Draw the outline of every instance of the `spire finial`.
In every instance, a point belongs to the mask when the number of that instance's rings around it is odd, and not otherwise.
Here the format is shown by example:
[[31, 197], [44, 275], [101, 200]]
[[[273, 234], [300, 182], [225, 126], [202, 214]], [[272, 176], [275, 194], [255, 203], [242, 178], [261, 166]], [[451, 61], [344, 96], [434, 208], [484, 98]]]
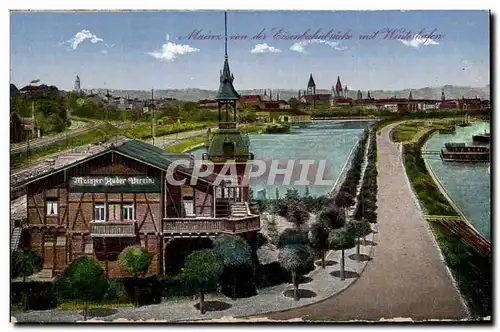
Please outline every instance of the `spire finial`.
[[227, 11], [225, 11], [225, 56], [226, 60], [228, 58], [227, 51]]

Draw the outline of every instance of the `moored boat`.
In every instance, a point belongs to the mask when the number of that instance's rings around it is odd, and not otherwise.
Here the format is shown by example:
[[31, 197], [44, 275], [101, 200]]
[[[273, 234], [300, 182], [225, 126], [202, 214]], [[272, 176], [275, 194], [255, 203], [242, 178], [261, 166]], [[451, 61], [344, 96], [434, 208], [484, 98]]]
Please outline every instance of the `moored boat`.
[[490, 133], [486, 133], [486, 132], [482, 134], [473, 135], [472, 138], [473, 142], [489, 143], [490, 141]]
[[441, 149], [440, 156], [443, 161], [466, 162], [486, 162], [490, 161], [490, 151], [489, 147], [479, 146], [468, 146], [464, 143], [446, 143], [444, 148]]

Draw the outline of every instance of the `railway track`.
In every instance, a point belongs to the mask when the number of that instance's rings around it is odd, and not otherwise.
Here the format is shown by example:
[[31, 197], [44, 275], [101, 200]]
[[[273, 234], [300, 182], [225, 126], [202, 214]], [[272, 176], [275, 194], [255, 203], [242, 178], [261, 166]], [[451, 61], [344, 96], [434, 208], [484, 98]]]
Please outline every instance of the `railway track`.
[[[83, 128], [79, 128], [71, 131], [68, 131], [54, 135], [37, 138], [30, 141], [29, 146], [30, 150], [31, 150], [52, 144], [57, 143], [66, 139], [74, 137], [86, 132], [96, 129], [103, 124], [97, 123], [92, 123], [92, 124]], [[20, 143], [15, 143], [10, 145], [10, 154], [21, 153], [26, 151], [28, 146], [28, 142], [24, 142]]]

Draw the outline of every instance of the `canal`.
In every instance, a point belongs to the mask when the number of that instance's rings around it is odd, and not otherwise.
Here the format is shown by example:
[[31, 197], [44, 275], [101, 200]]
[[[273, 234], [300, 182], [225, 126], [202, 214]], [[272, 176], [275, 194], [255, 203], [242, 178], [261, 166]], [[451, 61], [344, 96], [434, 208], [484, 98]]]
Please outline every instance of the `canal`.
[[[479, 232], [484, 235], [486, 239], [490, 240], [491, 232], [491, 202], [490, 191], [491, 181], [489, 169], [491, 163], [468, 163], [445, 162], [440, 159], [439, 155], [423, 154], [424, 157], [428, 162], [435, 174], [454, 202]], [[434, 133], [428, 140], [424, 146], [424, 151], [439, 151], [448, 142], [461, 142], [472, 145], [472, 135], [486, 132], [490, 132], [490, 124], [483, 122], [474, 122], [470, 127], [456, 127], [456, 134], [446, 134]]]
[[[277, 175], [274, 183], [269, 183], [268, 171], [258, 178], [250, 180], [254, 196], [266, 194], [266, 198], [275, 198], [277, 188], [281, 198], [288, 188], [296, 187], [303, 196], [307, 187], [311, 195], [324, 195], [329, 193], [332, 188], [332, 184], [320, 184], [316, 181], [317, 173], [322, 173], [318, 180], [327, 180], [331, 183], [335, 183], [341, 172], [351, 152], [362, 136], [363, 130], [373, 123], [367, 122], [356, 122], [327, 121], [319, 123], [314, 123], [292, 128], [290, 133], [284, 134], [250, 134], [250, 151], [255, 155], [255, 159], [263, 160], [269, 167], [274, 159], [278, 164], [280, 169], [285, 168], [290, 160], [294, 161], [293, 171], [289, 183], [288, 183], [283, 175]], [[302, 164], [298, 164], [300, 160], [311, 162], [307, 175], [308, 185], [297, 185], [293, 183], [301, 178]], [[189, 152], [199, 159], [206, 150], [205, 147]], [[320, 160], [326, 166], [322, 172]]]

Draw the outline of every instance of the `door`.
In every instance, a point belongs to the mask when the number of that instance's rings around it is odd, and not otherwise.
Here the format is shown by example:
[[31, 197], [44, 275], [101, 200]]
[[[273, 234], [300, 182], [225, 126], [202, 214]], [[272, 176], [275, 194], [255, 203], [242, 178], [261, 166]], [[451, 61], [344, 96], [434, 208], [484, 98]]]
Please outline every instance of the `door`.
[[120, 221], [121, 219], [120, 210], [120, 204], [108, 204], [108, 221]]

